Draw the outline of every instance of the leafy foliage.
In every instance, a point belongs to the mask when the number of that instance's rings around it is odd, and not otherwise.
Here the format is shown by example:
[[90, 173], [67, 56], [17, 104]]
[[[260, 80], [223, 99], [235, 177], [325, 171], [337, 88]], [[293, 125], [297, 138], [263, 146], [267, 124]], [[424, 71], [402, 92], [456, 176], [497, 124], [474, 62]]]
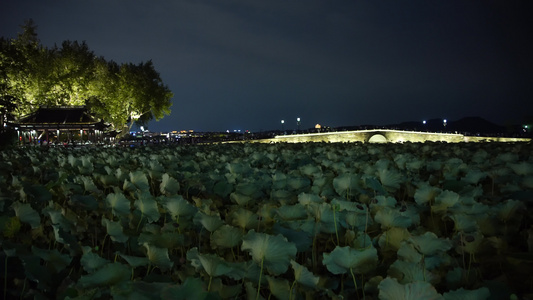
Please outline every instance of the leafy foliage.
[[530, 144], [406, 144], [401, 145], [375, 144], [227, 144], [125, 149], [111, 148], [94, 149], [32, 148], [11, 149], [0, 153], [0, 230], [2, 254], [4, 298], [40, 298], [100, 299], [117, 298], [162, 299], [275, 298], [284, 299], [326, 298], [411, 299], [474, 299], [531, 297], [533, 236], [530, 170], [532, 149]]

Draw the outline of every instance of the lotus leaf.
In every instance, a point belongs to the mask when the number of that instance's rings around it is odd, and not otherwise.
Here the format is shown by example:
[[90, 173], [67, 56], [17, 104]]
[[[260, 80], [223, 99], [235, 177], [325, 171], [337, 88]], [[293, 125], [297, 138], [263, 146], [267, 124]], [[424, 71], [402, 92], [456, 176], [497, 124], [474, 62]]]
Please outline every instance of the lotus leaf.
[[378, 243], [381, 248], [385, 249], [389, 248], [396, 252], [400, 248], [403, 241], [408, 239], [411, 235], [406, 228], [401, 228], [393, 227], [384, 232], [379, 238]]
[[210, 254], [203, 254], [199, 253], [197, 248], [195, 247], [187, 251], [187, 258], [196, 269], [201, 269], [205, 270], [208, 275], [212, 277], [227, 276], [235, 280], [239, 280], [243, 278], [245, 274], [244, 268], [241, 268], [239, 264], [232, 264], [227, 262], [223, 259], [218, 256]]
[[475, 219], [471, 216], [468, 216], [464, 214], [454, 214], [448, 217], [454, 221], [454, 228], [456, 231], [460, 231], [466, 233], [477, 231], [479, 228], [478, 224]]
[[354, 249], [348, 246], [342, 247], [338, 246], [330, 253], [323, 253], [323, 263], [332, 274], [344, 274], [350, 271], [359, 274], [364, 274], [375, 269], [378, 261], [378, 257], [376, 248], [370, 247], [363, 249]]
[[429, 203], [433, 201], [438, 194], [440, 193], [440, 189], [437, 188], [429, 185], [427, 183], [420, 186], [419, 186], [414, 195], [414, 198], [417, 204], [421, 205], [429, 202]]
[[196, 213], [197, 209], [187, 201], [180, 195], [175, 196], [163, 198], [163, 205], [166, 209], [171, 215], [173, 220], [177, 220], [182, 216], [192, 216]]
[[452, 248], [452, 243], [447, 239], [441, 239], [437, 237], [437, 235], [432, 232], [427, 232], [422, 235], [418, 236], [412, 236], [408, 241], [412, 243], [417, 250], [422, 254], [426, 256], [431, 256], [439, 254], [447, 251]]
[[488, 288], [484, 287], [483, 287], [476, 290], [466, 290], [462, 288], [452, 291], [444, 293], [443, 296], [445, 300], [484, 300], [489, 298], [490, 296], [490, 292]]
[[311, 183], [309, 179], [304, 177], [295, 176], [293, 177], [289, 177], [287, 180], [287, 187], [295, 191], [301, 191], [309, 187], [310, 187]]
[[128, 280], [131, 275], [131, 271], [129, 267], [123, 264], [114, 262], [116, 263], [110, 263], [102, 267], [93, 273], [86, 275], [82, 276], [78, 281], [78, 285], [83, 288], [90, 288], [102, 286], [112, 286]]
[[129, 173], [129, 178], [131, 183], [138, 189], [142, 191], [148, 191], [150, 190], [150, 186], [148, 180], [148, 179], [145, 173], [141, 171], [133, 171]]
[[157, 203], [153, 197], [149, 192], [142, 192], [137, 194], [137, 200], [134, 202], [134, 206], [140, 211], [142, 215], [148, 219], [148, 222], [155, 222], [159, 220], [160, 216], [159, 209]]
[[511, 219], [515, 214], [517, 210], [526, 208], [523, 202], [515, 200], [507, 200], [502, 204], [498, 205], [494, 210], [498, 211], [498, 216], [502, 221], [507, 222], [511, 220]]
[[283, 227], [279, 223], [275, 223], [272, 229], [275, 234], [280, 234], [287, 238], [288, 241], [294, 243], [296, 247], [298, 252], [304, 252], [310, 249], [312, 244], [312, 240], [311, 236], [308, 232], [301, 230], [297, 230]]
[[435, 204], [430, 208], [436, 213], [441, 213], [446, 212], [447, 209], [454, 206], [455, 205], [460, 202], [459, 201], [460, 195], [452, 191], [447, 190], [443, 190], [435, 199]]
[[383, 195], [387, 193], [387, 192], [380, 181], [378, 181], [378, 179], [372, 176], [365, 175], [364, 179], [365, 185], [369, 188], [370, 188], [378, 195]]
[[112, 210], [114, 216], [122, 216], [129, 215], [130, 213], [130, 200], [127, 199], [122, 193], [118, 192], [119, 193], [111, 193], [107, 195], [106, 199], [107, 203]]
[[79, 207], [90, 211], [92, 210], [96, 210], [98, 207], [98, 203], [93, 195], [72, 195], [70, 198], [70, 202], [71, 204], [79, 206]]
[[84, 253], [81, 257], [80, 262], [83, 268], [86, 272], [91, 273], [105, 265], [111, 262], [107, 261], [109, 260], [103, 258], [97, 254], [91, 251], [91, 247], [86, 246], [82, 248]]
[[44, 186], [39, 184], [34, 184], [36, 185], [23, 185], [25, 186], [18, 191], [20, 191], [20, 195], [22, 200], [29, 201], [37, 203], [45, 203], [51, 200], [52, 199], [52, 195], [50, 191]]
[[[404, 216], [400, 213], [399, 209], [393, 208], [389, 208], [387, 207], [376, 212], [374, 218], [375, 222], [381, 224], [381, 229], [388, 229], [394, 227], [407, 228], [412, 225], [414, 220], [410, 217]], [[415, 215], [418, 217], [418, 214]]]
[[184, 283], [181, 285], [173, 285], [162, 290], [161, 293], [161, 299], [186, 300], [193, 299], [198, 300], [213, 299], [212, 295], [205, 291], [204, 282], [199, 278], [194, 278], [190, 277], [185, 279]]
[[380, 169], [379, 171], [378, 169], [378, 174], [381, 184], [387, 189], [391, 191], [394, 191], [400, 188], [400, 185], [403, 181], [403, 176], [398, 172], [394, 170], [386, 169]]
[[418, 252], [414, 247], [413, 245], [404, 241], [403, 240], [400, 247], [397, 252], [398, 258], [402, 259], [402, 260], [407, 262], [418, 263], [422, 261], [423, 257], [423, 255]]
[[359, 186], [361, 178], [354, 174], [346, 173], [333, 178], [333, 186], [338, 195], [342, 197], [350, 197], [360, 188]]
[[424, 281], [432, 283], [437, 283], [439, 278], [431, 272], [425, 269], [424, 264], [404, 261], [400, 260], [396, 260], [393, 264], [390, 265], [388, 272], [389, 276], [397, 279], [402, 284], [411, 283], [420, 281]]
[[269, 272], [273, 275], [278, 275], [287, 271], [290, 260], [295, 257], [297, 250], [295, 244], [290, 242], [284, 237], [281, 235], [274, 236], [263, 233], [256, 233], [255, 230], [250, 230], [243, 238], [243, 242], [241, 248], [251, 253], [254, 262], [261, 265], [264, 265]]
[[238, 208], [238, 209], [232, 212], [230, 216], [232, 221], [232, 225], [237, 226], [243, 229], [249, 229], [257, 227], [257, 225], [259, 220], [259, 216], [248, 210], [241, 207]]
[[437, 293], [434, 287], [429, 283], [421, 281], [404, 285], [399, 283], [395, 278], [388, 277], [382, 280], [378, 286], [379, 290], [379, 299], [382, 300], [439, 300], [443, 299], [441, 295]]
[[298, 196], [298, 201], [300, 204], [305, 206], [314, 203], [322, 203], [325, 201], [318, 196], [318, 195], [306, 193], [300, 193]]
[[529, 175], [533, 174], [533, 164], [529, 162], [524, 161], [517, 163], [511, 163], [507, 165], [518, 175], [522, 176]]
[[93, 179], [89, 177], [85, 176], [81, 176], [78, 178], [80, 178], [83, 184], [85, 191], [86, 192], [98, 194], [102, 192], [98, 189], [98, 188], [94, 183]]
[[122, 243], [124, 243], [128, 240], [128, 236], [124, 235], [123, 228], [120, 222], [116, 222], [109, 220], [105, 218], [102, 218], [102, 225], [106, 227], [107, 233], [110, 236], [111, 240]]
[[180, 190], [180, 185], [178, 181], [170, 176], [167, 172], [162, 175], [162, 180], [160, 186], [160, 190], [162, 194], [169, 196], [178, 194]]
[[306, 267], [301, 265], [292, 259], [290, 262], [294, 272], [295, 281], [299, 283], [308, 287], [316, 287], [319, 281], [319, 277], [314, 275], [313, 273], [309, 271]]
[[298, 203], [294, 205], [287, 205], [280, 207], [276, 210], [277, 215], [279, 215], [282, 219], [286, 221], [293, 220], [303, 219], [307, 217], [307, 211], [303, 205]]
[[273, 277], [271, 276], [267, 276], [267, 279], [270, 291], [272, 295], [276, 297], [276, 299], [282, 300], [286, 300], [291, 299], [290, 292], [290, 287], [289, 283], [287, 279]]
[[71, 256], [67, 254], [61, 254], [58, 250], [54, 249], [50, 250], [46, 249], [42, 249], [32, 246], [32, 253], [47, 262], [47, 266], [57, 273], [69, 266], [72, 260]]
[[241, 242], [242, 238], [242, 231], [235, 227], [225, 224], [224, 224], [212, 233], [210, 240], [212, 248], [232, 248], [236, 246]]
[[461, 180], [474, 185], [478, 184], [480, 181], [481, 180], [487, 177], [489, 175], [485, 172], [481, 171], [478, 169], [470, 169], [466, 174]]
[[253, 199], [251, 196], [247, 196], [239, 193], [234, 192], [230, 194], [230, 199], [239, 205], [243, 206], [245, 205]]
[[224, 198], [226, 197], [233, 191], [234, 187], [233, 185], [228, 182], [228, 180], [224, 179], [216, 182], [213, 188], [214, 193], [219, 196]]
[[204, 228], [210, 232], [213, 232], [224, 224], [224, 223], [218, 215], [208, 215], [204, 213], [199, 211], [195, 215], [193, 219], [194, 223], [197, 224], [201, 224]]
[[29, 203], [27, 203], [23, 204], [17, 201], [18, 202], [14, 202], [11, 206], [14, 210], [17, 217], [18, 217], [20, 221], [28, 224], [34, 229], [40, 226], [41, 219], [37, 211], [33, 209]]
[[167, 248], [162, 248], [149, 244], [145, 242], [145, 243], [141, 244], [147, 249], [147, 254], [146, 254], [150, 262], [154, 265], [162, 269], [162, 270], [166, 270], [172, 268], [173, 264], [174, 263], [170, 261], [168, 250]]

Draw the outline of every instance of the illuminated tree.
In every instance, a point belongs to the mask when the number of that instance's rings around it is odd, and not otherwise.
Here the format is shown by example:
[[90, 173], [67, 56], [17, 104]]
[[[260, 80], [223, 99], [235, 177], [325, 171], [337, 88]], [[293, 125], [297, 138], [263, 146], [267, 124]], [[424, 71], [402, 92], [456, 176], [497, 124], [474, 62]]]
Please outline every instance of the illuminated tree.
[[142, 124], [154, 118], [158, 120], [170, 113], [172, 93], [163, 83], [151, 60], [138, 64], [126, 63], [120, 65], [112, 61], [107, 61], [102, 57], [98, 57], [91, 51], [85, 42], [64, 41], [59, 48], [57, 45], [50, 49], [41, 46], [37, 36], [35, 24], [29, 19], [22, 28], [23, 32], [14, 39], [9, 40], [1, 39], [0, 58], [1, 75], [0, 96], [14, 103], [13, 113], [18, 117], [32, 112], [42, 105], [87, 105], [94, 116], [112, 124], [114, 129], [123, 130], [125, 125]]

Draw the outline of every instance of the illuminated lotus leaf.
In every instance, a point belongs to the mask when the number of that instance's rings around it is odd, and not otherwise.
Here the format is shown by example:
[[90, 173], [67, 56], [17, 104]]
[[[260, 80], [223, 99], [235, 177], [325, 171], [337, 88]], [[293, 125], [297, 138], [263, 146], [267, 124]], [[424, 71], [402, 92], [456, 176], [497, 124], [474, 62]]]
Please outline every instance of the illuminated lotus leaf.
[[355, 249], [348, 246], [343, 247], [338, 246], [330, 253], [323, 253], [323, 263], [332, 274], [344, 274], [351, 271], [356, 274], [365, 274], [375, 269], [378, 261], [378, 257], [376, 248], [370, 247], [363, 249]]
[[178, 181], [170, 176], [167, 172], [162, 175], [162, 180], [160, 185], [160, 189], [161, 193], [168, 196], [173, 195], [177, 195], [180, 190], [180, 185]]
[[92, 251], [90, 247], [84, 245], [83, 250], [84, 254], [81, 257], [80, 262], [83, 268], [86, 272], [91, 273], [105, 265], [109, 263], [111, 263], [110, 262]]
[[488, 176], [489, 175], [485, 172], [481, 171], [478, 169], [471, 169], [467, 171], [466, 175], [462, 178], [460, 179], [463, 181], [474, 185], [478, 184], [480, 180], [482, 180]]
[[322, 203], [325, 201], [318, 196], [318, 195], [306, 193], [300, 193], [298, 196], [298, 202], [302, 205], [309, 205], [312, 203]]
[[413, 223], [413, 219], [409, 217], [402, 215], [398, 208], [389, 208], [387, 207], [376, 212], [374, 217], [374, 221], [380, 224], [382, 229], [386, 229], [394, 227], [406, 228], [410, 227]]
[[149, 191], [150, 189], [148, 179], [145, 173], [141, 171], [134, 171], [129, 173], [130, 182], [138, 189], [142, 191]]
[[147, 256], [150, 262], [154, 265], [162, 269], [162, 270], [166, 270], [172, 268], [173, 264], [174, 263], [170, 261], [168, 250], [167, 248], [162, 248], [151, 245], [147, 243], [142, 244], [147, 250]]
[[263, 263], [264, 267], [273, 275], [278, 275], [286, 272], [291, 259], [294, 259], [297, 251], [296, 246], [281, 235], [274, 236], [263, 233], [256, 233], [255, 230], [250, 230], [243, 238], [241, 249], [250, 252], [253, 260], [256, 264], [260, 265]]
[[300, 177], [299, 176], [295, 177], [289, 177], [287, 180], [287, 186], [293, 190], [295, 191], [299, 191], [304, 189], [308, 187], [310, 187], [311, 183], [309, 179], [304, 177]]
[[452, 242], [447, 239], [441, 239], [437, 237], [437, 235], [432, 232], [427, 232], [422, 235], [418, 236], [412, 236], [409, 240], [422, 255], [429, 256], [436, 255], [449, 250], [452, 246]]
[[122, 193], [118, 192], [119, 193], [111, 193], [107, 195], [106, 200], [108, 205], [112, 210], [113, 215], [116, 216], [120, 216], [129, 215], [130, 213], [130, 200], [127, 199]]
[[388, 272], [389, 276], [393, 277], [398, 279], [401, 284], [411, 283], [419, 281], [424, 281], [434, 283], [439, 278], [429, 271], [425, 269], [425, 265], [417, 262], [416, 263], [399, 260], [397, 260], [390, 265]]
[[290, 298], [290, 285], [288, 280], [283, 278], [278, 278], [270, 276], [266, 276], [271, 294], [277, 298], [275, 299], [284, 300], [289, 300]]
[[52, 269], [57, 273], [69, 266], [73, 258], [68, 254], [61, 254], [58, 250], [54, 249], [50, 250], [46, 249], [42, 249], [32, 246], [31, 248], [33, 254], [39, 257], [46, 262], [48, 267]]
[[40, 226], [41, 220], [41, 219], [38, 212], [32, 208], [30, 204], [28, 203], [23, 204], [17, 201], [11, 205], [11, 206], [15, 212], [16, 216], [18, 217], [21, 222], [29, 224], [33, 229], [34, 229]]
[[120, 253], [118, 253], [130, 266], [134, 268], [141, 267], [145, 267], [150, 265], [150, 261], [147, 257], [143, 257], [131, 256]]
[[478, 224], [475, 219], [471, 216], [470, 216], [463, 214], [454, 214], [449, 216], [451, 220], [453, 220], [454, 224], [454, 228], [456, 231], [460, 231], [465, 233], [477, 231], [479, 228]]
[[421, 205], [429, 202], [433, 202], [436, 196], [440, 193], [440, 189], [429, 185], [429, 184], [425, 183], [418, 187], [414, 195], [415, 202], [419, 205]]
[[283, 206], [287, 201], [287, 199], [291, 199], [293, 197], [293, 193], [287, 190], [281, 189], [277, 190], [272, 190], [270, 194], [270, 196], [272, 200], [276, 200], [280, 202]]
[[443, 190], [435, 199], [435, 204], [431, 206], [432, 211], [436, 213], [441, 213], [445, 212], [448, 208], [452, 207], [458, 203], [460, 198], [460, 195], [452, 191], [447, 190]]
[[112, 241], [121, 242], [119, 243], [124, 243], [128, 240], [128, 236], [124, 235], [123, 228], [120, 222], [116, 222], [109, 220], [105, 218], [102, 218], [102, 225], [106, 227], [107, 233], [110, 237]]
[[115, 175], [107, 174], [108, 175], [103, 175], [99, 177], [100, 182], [107, 188], [120, 185], [119, 184], [119, 182]]
[[322, 174], [322, 170], [317, 166], [313, 164], [308, 164], [299, 168], [300, 172], [305, 175], [310, 177], [313, 176], [321, 175]]
[[384, 169], [380, 169], [377, 174], [379, 178], [382, 185], [387, 189], [394, 191], [400, 188], [400, 186], [403, 181], [403, 175], [398, 172], [394, 170]]
[[[314, 203], [307, 206], [307, 208], [309, 215], [315, 219], [315, 224], [319, 227], [319, 231], [325, 233], [335, 233], [335, 221], [333, 211], [331, 205], [328, 203], [322, 203], [320, 204]], [[338, 222], [340, 220], [335, 220]], [[338, 217], [338, 212], [337, 215]]]
[[390, 249], [396, 252], [400, 248], [403, 241], [408, 239], [411, 235], [406, 228], [401, 228], [393, 227], [384, 232], [379, 238], [378, 241], [379, 246], [383, 249]]
[[375, 208], [375, 207], [379, 208], [388, 207], [393, 208], [396, 206], [397, 202], [397, 201], [394, 197], [379, 195], [375, 197], [375, 200], [377, 201], [373, 201], [370, 205], [371, 208]]
[[201, 224], [204, 228], [210, 232], [213, 232], [224, 224], [224, 223], [218, 215], [208, 215], [200, 211], [195, 214], [193, 221], [196, 224]]
[[196, 213], [197, 209], [186, 200], [180, 195], [176, 195], [178, 196], [166, 197], [163, 201], [163, 205], [166, 209], [172, 216], [173, 220], [177, 220], [182, 216], [192, 216]]
[[235, 191], [240, 194], [254, 198], [254, 195], [258, 195], [257, 194], [259, 190], [259, 186], [257, 184], [250, 182], [244, 182], [237, 184], [235, 187]]
[[157, 203], [153, 197], [149, 192], [144, 192], [136, 194], [138, 199], [134, 202], [134, 206], [141, 212], [143, 216], [147, 218], [149, 223], [158, 221], [160, 217], [159, 209]]
[[83, 276], [79, 279], [77, 284], [83, 288], [92, 288], [102, 286], [112, 286], [120, 283], [129, 280], [131, 276], [131, 269], [127, 265], [120, 263], [114, 262], [116, 263], [110, 263], [102, 267], [93, 273]]
[[210, 240], [212, 248], [232, 248], [236, 246], [241, 242], [243, 234], [241, 230], [235, 227], [225, 224], [224, 224], [212, 233]]
[[342, 197], [350, 197], [354, 195], [359, 186], [360, 181], [360, 177], [354, 174], [346, 173], [338, 176], [333, 179], [333, 186], [338, 195]]
[[245, 205], [253, 199], [251, 196], [244, 195], [239, 193], [234, 192], [230, 194], [230, 199], [239, 205]]
[[404, 261], [408, 262], [417, 263], [421, 262], [423, 258], [422, 254], [421, 254], [416, 250], [412, 244], [403, 242], [397, 252], [398, 258], [399, 258]]
[[413, 283], [405, 284], [405, 285], [398, 283], [397, 279], [388, 277], [382, 280], [378, 286], [379, 292], [379, 299], [382, 300], [439, 300], [443, 299], [443, 298], [430, 283], [421, 281]]
[[231, 264], [227, 262], [223, 259], [216, 255], [210, 254], [203, 254], [199, 253], [197, 248], [195, 247], [187, 251], [186, 258], [190, 261], [192, 266], [199, 270], [204, 269], [209, 276], [216, 277], [224, 275], [229, 277], [235, 280], [239, 280], [243, 278], [245, 274], [244, 268], [239, 268], [237, 264]]
[[299, 264], [296, 261], [292, 260], [290, 262], [292, 267], [294, 271], [294, 276], [296, 281], [301, 284], [310, 287], [316, 287], [319, 281], [319, 277], [314, 275], [313, 273], [309, 271], [306, 267]]
[[243, 229], [247, 229], [256, 228], [259, 220], [259, 216], [250, 211], [245, 209], [241, 207], [240, 206], [237, 210], [232, 212], [230, 216], [230, 217], [232, 221], [232, 225], [237, 226]]
[[462, 288], [452, 291], [444, 293], [443, 296], [445, 300], [484, 300], [489, 298], [490, 296], [490, 292], [488, 288], [487, 287], [483, 287], [475, 290], [466, 290]]
[[457, 248], [458, 253], [462, 253], [463, 249], [466, 253], [473, 254], [477, 253], [480, 249], [484, 240], [484, 235], [478, 232], [474, 232], [474, 233], [463, 234], [457, 235], [456, 236], [459, 240], [459, 245]]
[[276, 210], [276, 214], [280, 216], [282, 219], [287, 221], [292, 220], [304, 219], [307, 218], [307, 211], [304, 206], [298, 203], [294, 205], [288, 205], [282, 206], [277, 209]]

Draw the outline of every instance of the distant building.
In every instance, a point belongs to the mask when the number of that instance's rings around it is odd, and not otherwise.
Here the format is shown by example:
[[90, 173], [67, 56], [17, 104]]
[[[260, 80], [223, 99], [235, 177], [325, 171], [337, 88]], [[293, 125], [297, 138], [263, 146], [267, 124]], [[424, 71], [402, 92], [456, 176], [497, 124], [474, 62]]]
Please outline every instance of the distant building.
[[17, 131], [18, 139], [21, 144], [55, 143], [80, 142], [102, 142], [104, 138], [103, 133], [108, 126], [102, 121], [95, 118], [89, 114], [86, 106], [63, 106], [55, 107], [41, 106], [38, 110], [9, 124], [12, 127]]

